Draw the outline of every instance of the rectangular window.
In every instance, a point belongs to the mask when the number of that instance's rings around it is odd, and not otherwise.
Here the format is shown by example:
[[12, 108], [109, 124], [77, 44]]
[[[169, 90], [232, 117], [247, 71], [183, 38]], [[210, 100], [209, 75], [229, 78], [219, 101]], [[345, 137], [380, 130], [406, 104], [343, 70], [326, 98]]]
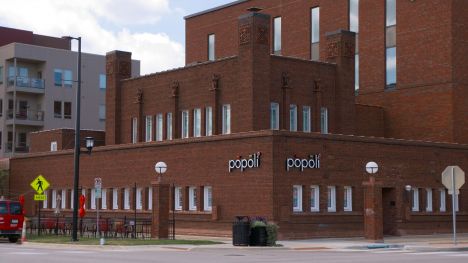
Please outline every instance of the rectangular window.
[[145, 127], [145, 142], [151, 142], [152, 140], [152, 136], [153, 124], [152, 126], [153, 121], [153, 117], [151, 116], [146, 116]]
[[153, 191], [152, 187], [149, 187], [148, 190], [148, 197], [147, 208], [148, 210], [152, 210], [153, 202]]
[[118, 193], [118, 189], [114, 188], [112, 192], [112, 198], [113, 202], [112, 207], [113, 210], [117, 210], [119, 209], [118, 200], [119, 202]]
[[351, 32], [359, 33], [359, 0], [349, 0], [349, 28]]
[[355, 54], [355, 93], [358, 93], [359, 91], [359, 54]]
[[70, 70], [63, 70], [63, 85], [66, 87], [72, 87], [73, 82], [72, 71]]
[[440, 191], [440, 212], [446, 212], [446, 192], [445, 188], [442, 188], [438, 191]]
[[212, 211], [212, 187], [210, 186], [205, 186], [204, 189], [204, 211]]
[[311, 190], [310, 194], [310, 208], [311, 212], [316, 212], [320, 211], [319, 204], [319, 195], [320, 197], [319, 190], [319, 186], [315, 185], [314, 185], [309, 189]]
[[63, 77], [62, 74], [62, 70], [58, 69], [54, 69], [54, 85], [56, 86], [60, 86], [61, 88], [62, 84]]
[[206, 107], [205, 112], [205, 128], [206, 136], [211, 136], [213, 133], [213, 116], [212, 107]]
[[130, 190], [129, 188], [125, 188], [124, 191], [124, 210], [130, 210]]
[[212, 34], [208, 35], [208, 60], [210, 61], [214, 61], [216, 59], [215, 56], [215, 34]]
[[395, 85], [396, 85], [396, 47], [386, 48], [386, 83], [387, 87], [391, 87]]
[[107, 208], [107, 189], [102, 189], [101, 192], [101, 208], [104, 210], [108, 209]]
[[3, 74], [4, 76], [3, 71], [3, 66], [0, 66], [0, 84], [4, 83], [3, 82]]
[[222, 110], [223, 108], [222, 117], [222, 133], [225, 134], [230, 134], [231, 132], [231, 109], [230, 104], [224, 104]]
[[320, 42], [320, 11], [319, 7], [316, 7], [311, 9], [311, 60], [316, 61], [320, 60], [320, 48], [319, 44]]
[[412, 207], [412, 211], [415, 212], [419, 211], [419, 190], [418, 188], [414, 188], [412, 189], [413, 193]]
[[91, 200], [90, 198], [91, 205], [91, 209], [94, 209], [92, 210], [96, 209], [96, 197], [95, 193], [96, 189], [92, 188], [94, 189], [91, 189]]
[[51, 142], [50, 151], [57, 151], [57, 141], [53, 141]]
[[343, 205], [344, 207], [344, 211], [352, 211], [352, 187], [350, 186], [345, 186], [344, 189], [344, 201]]
[[195, 187], [189, 187], [189, 210], [192, 211], [196, 211], [197, 209], [197, 188]]
[[67, 194], [67, 190], [66, 189], [62, 189], [61, 192], [61, 209], [65, 209], [66, 207]]
[[137, 118], [132, 118], [132, 143], [137, 143], [138, 137], [138, 122]]
[[67, 119], [71, 119], [72, 117], [72, 106], [71, 102], [64, 102], [64, 118]]
[[53, 189], [55, 190], [52, 190], [52, 207], [50, 208], [54, 209], [57, 208], [57, 190]]
[[166, 117], [166, 121], [167, 135], [166, 134], [167, 140], [172, 140], [173, 136], [172, 138], [172, 113], [167, 113]]
[[175, 187], [174, 190], [175, 190], [174, 197], [174, 206], [176, 211], [181, 211], [182, 209], [183, 198], [182, 193], [182, 188], [180, 187]]
[[158, 141], [162, 141], [163, 139], [163, 125], [164, 119], [163, 121], [163, 116], [160, 112], [160, 114], [157, 114], [156, 119], [157, 125], [156, 136], [156, 140]]
[[275, 130], [279, 130], [279, 104], [275, 102], [272, 102], [270, 106], [270, 129]]
[[396, 0], [386, 0], [386, 26], [392, 26], [396, 25]]
[[73, 209], [74, 207], [74, 191], [75, 190], [71, 189], [70, 198], [70, 209]]
[[62, 118], [62, 102], [60, 101], [54, 101], [54, 117], [57, 118]]
[[41, 208], [47, 209], [48, 207], [48, 201], [49, 195], [48, 197], [48, 192], [47, 190], [42, 193], [46, 196], [46, 200], [44, 200], [42, 205], [43, 207]]
[[143, 189], [141, 188], [137, 188], [136, 191], [136, 209], [138, 210], [142, 210], [143, 208], [143, 202], [142, 197]]
[[290, 107], [290, 131], [297, 131], [297, 105], [291, 104]]
[[[86, 191], [88, 189], [83, 188], [82, 191], [81, 195], [83, 195], [86, 199], [87, 200]], [[87, 207], [86, 203], [89, 201], [87, 201], [86, 200], [84, 207], [84, 208], [88, 208]]]
[[282, 30], [282, 18], [280, 17], [275, 17], [273, 23], [273, 39], [274, 43], [273, 44], [273, 48], [274, 54], [280, 55], [281, 54], [282, 44], [282, 34], [281, 36]]
[[182, 138], [188, 138], [189, 136], [189, 113], [186, 109], [185, 111], [182, 111], [182, 123], [181, 127], [182, 131]]
[[105, 117], [106, 115], [106, 109], [105, 105], [101, 104], [100, 106], [99, 104], [99, 120], [103, 121], [107, 118]]
[[396, 0], [386, 0], [386, 36], [385, 40], [386, 48], [386, 88], [392, 88], [396, 86], [397, 80], [397, 70], [396, 66], [397, 62], [396, 53]]
[[328, 186], [328, 203], [327, 208], [328, 212], [336, 212], [336, 187], [334, 186]]
[[194, 137], [200, 137], [201, 135], [201, 109], [199, 108], [195, 108], [193, 112], [194, 118], [193, 126], [194, 124], [193, 131]]
[[106, 75], [104, 74], [100, 74], [99, 77], [99, 88], [102, 89], [106, 89]]
[[433, 211], [432, 196], [432, 189], [430, 188], [426, 188], [426, 212], [431, 212]]
[[293, 212], [301, 212], [303, 211], [302, 206], [302, 185], [294, 185], [293, 188]]
[[302, 113], [303, 121], [303, 132], [311, 132], [311, 110], [310, 106], [303, 106], [303, 115]]
[[321, 133], [324, 134], [328, 134], [328, 109], [324, 107], [322, 107], [321, 110]]

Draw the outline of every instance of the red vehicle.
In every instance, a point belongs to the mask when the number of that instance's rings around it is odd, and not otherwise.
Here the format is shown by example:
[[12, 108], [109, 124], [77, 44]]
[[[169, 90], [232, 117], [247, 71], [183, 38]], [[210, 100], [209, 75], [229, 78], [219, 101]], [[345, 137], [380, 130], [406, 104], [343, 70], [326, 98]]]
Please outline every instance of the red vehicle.
[[0, 200], [0, 237], [7, 237], [11, 243], [16, 243], [21, 236], [24, 218], [22, 207], [20, 201]]

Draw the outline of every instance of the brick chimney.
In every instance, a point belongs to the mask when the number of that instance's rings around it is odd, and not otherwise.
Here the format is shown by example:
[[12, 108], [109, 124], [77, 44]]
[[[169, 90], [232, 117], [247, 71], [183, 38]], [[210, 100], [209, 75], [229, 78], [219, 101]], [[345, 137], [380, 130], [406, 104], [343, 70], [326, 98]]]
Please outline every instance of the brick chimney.
[[121, 144], [121, 80], [126, 79], [131, 77], [132, 68], [131, 67], [131, 53], [122, 51], [111, 51], [106, 54], [106, 76], [107, 74], [106, 83], [106, 145]]

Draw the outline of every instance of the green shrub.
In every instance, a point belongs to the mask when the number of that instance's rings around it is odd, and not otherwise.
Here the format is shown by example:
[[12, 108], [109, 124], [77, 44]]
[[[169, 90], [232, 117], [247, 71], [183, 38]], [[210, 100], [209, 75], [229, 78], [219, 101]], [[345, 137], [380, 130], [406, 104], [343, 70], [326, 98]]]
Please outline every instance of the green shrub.
[[254, 220], [256, 221], [252, 221], [250, 227], [252, 228], [261, 227], [265, 227], [268, 225], [265, 222], [261, 221], [260, 221]]
[[276, 224], [272, 223], [268, 223], [266, 226], [267, 236], [267, 246], [276, 246], [277, 236], [278, 227]]

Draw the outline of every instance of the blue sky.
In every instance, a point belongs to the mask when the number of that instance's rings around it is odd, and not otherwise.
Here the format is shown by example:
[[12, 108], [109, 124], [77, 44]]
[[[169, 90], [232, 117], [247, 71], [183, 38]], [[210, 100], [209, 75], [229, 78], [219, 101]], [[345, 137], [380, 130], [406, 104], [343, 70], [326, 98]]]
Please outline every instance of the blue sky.
[[0, 10], [0, 26], [4, 26], [33, 31], [34, 33], [59, 37], [64, 35], [81, 36], [83, 40], [83, 51], [89, 53], [104, 54], [109, 51], [117, 49], [132, 52], [134, 59], [141, 60], [141, 72], [145, 74], [182, 66], [185, 60], [185, 23], [184, 16], [232, 2], [234, 0], [14, 0], [12, 1], [4, 1]]

